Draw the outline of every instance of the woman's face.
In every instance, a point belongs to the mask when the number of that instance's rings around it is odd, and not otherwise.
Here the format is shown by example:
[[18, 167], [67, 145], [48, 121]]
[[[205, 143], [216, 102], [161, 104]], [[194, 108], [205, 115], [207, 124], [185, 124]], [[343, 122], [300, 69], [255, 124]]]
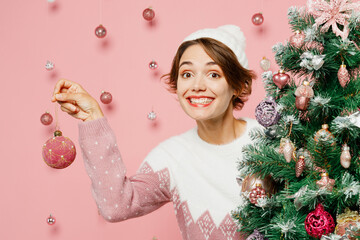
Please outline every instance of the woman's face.
[[234, 89], [230, 87], [226, 80], [223, 72], [219, 66], [211, 59], [200, 45], [192, 45], [186, 49], [181, 58], [178, 78], [177, 83], [177, 95], [180, 103], [185, 112], [192, 118], [198, 121], [213, 120], [222, 118], [227, 111], [231, 111], [231, 117], [233, 108], [231, 100], [234, 94]]

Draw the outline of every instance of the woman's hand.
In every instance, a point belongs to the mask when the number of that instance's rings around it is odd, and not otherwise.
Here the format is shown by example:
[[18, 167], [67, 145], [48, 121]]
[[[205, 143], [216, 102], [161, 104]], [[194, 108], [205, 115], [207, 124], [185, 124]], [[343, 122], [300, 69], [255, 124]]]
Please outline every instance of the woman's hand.
[[53, 102], [57, 101], [61, 106], [61, 110], [67, 113], [75, 118], [85, 121], [95, 120], [104, 116], [97, 101], [88, 93], [85, 90], [82, 86], [74, 82], [65, 79], [61, 79], [56, 83], [51, 101]]

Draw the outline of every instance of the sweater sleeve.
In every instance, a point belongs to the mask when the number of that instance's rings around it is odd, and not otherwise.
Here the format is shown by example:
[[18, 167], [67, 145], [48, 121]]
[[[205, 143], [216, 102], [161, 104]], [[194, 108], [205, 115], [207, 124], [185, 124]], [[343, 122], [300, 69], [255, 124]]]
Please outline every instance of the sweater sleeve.
[[[170, 179], [169, 172], [166, 167], [161, 171], [154, 172], [148, 162], [144, 161], [141, 167], [135, 175], [131, 177], [126, 177], [126, 168], [121, 158], [119, 150], [116, 141], [116, 137], [108, 123], [107, 119], [105, 117], [92, 121], [79, 123], [79, 141], [86, 170], [92, 182], [92, 193], [101, 214], [107, 221], [113, 222], [122, 221], [127, 219], [144, 215], [157, 209], [171, 200], [170, 186], [169, 185]], [[148, 159], [156, 159], [156, 155]]]

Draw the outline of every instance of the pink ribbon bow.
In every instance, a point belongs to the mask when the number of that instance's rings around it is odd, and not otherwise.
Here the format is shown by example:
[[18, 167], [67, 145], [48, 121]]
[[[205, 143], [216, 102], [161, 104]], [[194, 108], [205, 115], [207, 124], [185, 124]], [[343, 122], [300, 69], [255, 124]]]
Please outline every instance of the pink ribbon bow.
[[[324, 32], [328, 31], [328, 30], [331, 25], [333, 31], [337, 36], [341, 36], [343, 40], [346, 39], [349, 33], [348, 24], [347, 20], [350, 18], [352, 11], [360, 11], [360, 2], [351, 3], [347, 0], [332, 0], [328, 1], [324, 0], [308, 0], [308, 9], [309, 13], [313, 15], [316, 19], [315, 20], [315, 25], [318, 27], [323, 24], [325, 24], [321, 27], [321, 31]], [[344, 27], [342, 32], [338, 27], [337, 24], [343, 25]]]

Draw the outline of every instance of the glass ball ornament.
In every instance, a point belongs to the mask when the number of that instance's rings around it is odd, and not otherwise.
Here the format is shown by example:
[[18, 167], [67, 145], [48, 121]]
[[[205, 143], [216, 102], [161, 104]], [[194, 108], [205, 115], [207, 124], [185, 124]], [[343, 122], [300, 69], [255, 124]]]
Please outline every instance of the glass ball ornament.
[[76, 150], [75, 145], [69, 138], [62, 136], [62, 132], [57, 129], [54, 133], [54, 137], [51, 138], [43, 145], [42, 152], [43, 159], [47, 165], [53, 168], [58, 169], [62, 169], [67, 167], [71, 165], [75, 159], [76, 155]]
[[263, 189], [262, 184], [258, 183], [257, 183], [255, 188], [254, 188], [250, 191], [249, 198], [250, 202], [253, 204], [257, 204], [257, 202], [259, 198], [263, 198], [266, 197], [266, 192], [264, 188]]
[[56, 223], [56, 219], [50, 214], [50, 215], [47, 219], [47, 224], [51, 226], [55, 224]]
[[153, 70], [157, 69], [158, 65], [156, 61], [152, 60], [149, 64], [149, 68]]
[[99, 38], [104, 38], [106, 36], [107, 32], [106, 28], [102, 25], [101, 24], [97, 27], [96, 27], [95, 31], [95, 35]]
[[45, 63], [45, 68], [49, 71], [53, 70], [54, 68], [54, 63], [52, 63], [52, 62], [48, 60], [46, 64]]
[[259, 26], [257, 25], [261, 25], [264, 21], [264, 18], [262, 14], [263, 13], [257, 13], [253, 15], [252, 18], [252, 22], [253, 24]]
[[263, 71], [268, 71], [270, 68], [270, 64], [271, 64], [269, 59], [268, 59], [264, 56], [260, 62], [260, 67], [261, 67]]
[[326, 235], [333, 232], [335, 228], [335, 225], [333, 217], [326, 211], [325, 211], [323, 206], [320, 202], [315, 209], [314, 211], [310, 212], [307, 216], [305, 220], [305, 228], [308, 234], [313, 237], [317, 238], [321, 238], [323, 236], [321, 235]]
[[148, 113], [147, 118], [150, 120], [155, 120], [157, 116], [155, 112], [153, 111], [152, 111]]
[[112, 97], [111, 93], [103, 91], [102, 92], [102, 93], [100, 97], [101, 102], [105, 104], [108, 104], [112, 102]]
[[270, 97], [260, 102], [258, 106], [256, 107], [255, 112], [256, 119], [262, 126], [267, 127], [271, 126], [277, 123], [279, 120], [281, 116], [277, 110], [277, 105], [275, 101], [272, 97]]
[[52, 115], [48, 112], [47, 112], [43, 114], [42, 114], [40, 118], [41, 123], [44, 125], [50, 125], [52, 123], [53, 119]]
[[146, 8], [143, 12], [143, 18], [148, 21], [152, 21], [154, 19], [155, 15], [155, 14], [154, 10], [150, 7], [148, 8]]

